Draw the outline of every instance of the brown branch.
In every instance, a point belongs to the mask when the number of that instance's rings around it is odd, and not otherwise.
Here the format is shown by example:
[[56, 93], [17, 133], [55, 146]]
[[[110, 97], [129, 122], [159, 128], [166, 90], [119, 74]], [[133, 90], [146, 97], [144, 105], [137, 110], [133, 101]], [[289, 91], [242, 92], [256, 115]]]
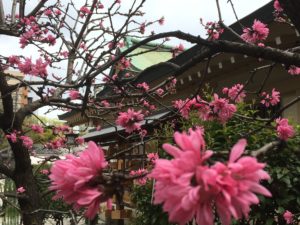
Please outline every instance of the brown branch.
[[271, 142], [267, 144], [261, 148], [255, 151], [252, 151], [251, 154], [253, 157], [258, 157], [265, 154], [269, 151], [273, 149], [279, 145], [280, 143], [280, 141], [274, 141], [272, 142]]

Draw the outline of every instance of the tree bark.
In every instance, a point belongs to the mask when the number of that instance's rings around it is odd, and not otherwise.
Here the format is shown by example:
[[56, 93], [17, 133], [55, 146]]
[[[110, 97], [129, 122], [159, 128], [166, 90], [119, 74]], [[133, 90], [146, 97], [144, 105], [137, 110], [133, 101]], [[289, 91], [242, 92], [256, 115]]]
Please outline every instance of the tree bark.
[[41, 198], [38, 189], [36, 181], [33, 174], [30, 157], [28, 150], [19, 141], [16, 143], [12, 143], [11, 145], [14, 156], [15, 162], [15, 168], [13, 176], [13, 179], [17, 188], [24, 187], [26, 191], [24, 193], [26, 196], [23, 198], [18, 198], [19, 205], [22, 212], [22, 218], [24, 225], [43, 225], [43, 216], [41, 212], [36, 210], [41, 209]]

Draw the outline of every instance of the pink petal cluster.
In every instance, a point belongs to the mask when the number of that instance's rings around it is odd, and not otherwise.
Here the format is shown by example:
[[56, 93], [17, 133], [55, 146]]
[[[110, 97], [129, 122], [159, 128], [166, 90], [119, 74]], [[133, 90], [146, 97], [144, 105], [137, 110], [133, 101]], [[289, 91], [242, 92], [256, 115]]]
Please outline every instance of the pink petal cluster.
[[276, 128], [278, 137], [283, 140], [285, 141], [294, 136], [295, 134], [294, 128], [290, 125], [288, 123], [288, 119], [284, 118], [279, 118], [275, 120], [277, 121], [276, 122], [277, 126]]
[[17, 132], [15, 131], [11, 133], [7, 135], [6, 134], [6, 138], [12, 142], [12, 143], [16, 143], [17, 141]]
[[164, 90], [162, 88], [158, 88], [155, 92], [158, 96], [162, 96], [164, 94]]
[[62, 138], [58, 138], [45, 144], [45, 147], [49, 149], [58, 149], [64, 147], [66, 143], [66, 139], [61, 137]]
[[244, 89], [243, 91], [244, 85], [240, 84], [236, 84], [230, 88], [224, 87], [226, 88], [223, 88], [222, 92], [224, 93], [222, 94], [227, 94], [230, 99], [236, 102], [242, 102], [246, 96]]
[[58, 125], [60, 126], [55, 126], [53, 129], [53, 134], [57, 134], [61, 132], [62, 133], [69, 133], [71, 132], [71, 128], [67, 125]]
[[35, 132], [41, 134], [44, 132], [44, 128], [41, 126], [37, 124], [33, 124], [32, 126], [31, 124], [31, 129]]
[[93, 13], [89, 10], [91, 9], [89, 9], [85, 6], [82, 6], [80, 9], [80, 14], [79, 14], [81, 18], [86, 17], [84, 16], [88, 16], [86, 15]]
[[19, 187], [18, 189], [17, 187], [17, 192], [19, 193], [23, 193], [27, 190], [23, 187]]
[[110, 198], [104, 194], [103, 186], [92, 185], [94, 179], [101, 176], [103, 168], [107, 165], [102, 148], [100, 148], [93, 142], [89, 142], [87, 148], [79, 154], [79, 158], [73, 155], [67, 155], [65, 160], [59, 160], [54, 163], [51, 169], [51, 173], [49, 177], [52, 183], [49, 189], [56, 191], [55, 199], [61, 198], [68, 204], [72, 204], [75, 209], [86, 208], [85, 215], [90, 219], [94, 218], [99, 208], [99, 204], [109, 199]]
[[158, 22], [160, 25], [164, 25], [165, 21], [165, 19], [163, 15], [158, 21]]
[[44, 78], [48, 76], [47, 68], [49, 64], [49, 62], [45, 62], [40, 58], [36, 60], [36, 63], [33, 63], [31, 59], [32, 58], [24, 58], [26, 59], [22, 61], [19, 57], [15, 56], [11, 56], [10, 58], [9, 56], [9, 62], [11, 66], [12, 66], [16, 65], [17, 67], [22, 73], [40, 77]]
[[137, 88], [139, 88], [146, 92], [149, 90], [149, 85], [145, 82], [137, 84]]
[[41, 172], [39, 173], [46, 175], [48, 175], [50, 173], [49, 170], [45, 169], [43, 169], [39, 171]]
[[293, 215], [294, 217], [293, 213], [289, 212], [291, 211], [286, 210], [283, 215], [284, 218], [287, 224], [292, 224], [293, 222]]
[[147, 155], [147, 159], [153, 164], [155, 164], [156, 160], [160, 158], [159, 157], [157, 153], [150, 153], [148, 154]]
[[28, 149], [31, 149], [33, 146], [33, 141], [30, 137], [26, 136], [20, 136], [20, 138], [22, 141], [22, 143], [24, 146], [25, 147]]
[[80, 98], [81, 96], [80, 92], [76, 90], [70, 90], [69, 92], [69, 96], [71, 100], [75, 100]]
[[267, 39], [269, 33], [269, 29], [266, 24], [265, 24], [258, 20], [254, 20], [254, 22], [252, 26], [252, 28], [244, 28], [243, 33], [241, 36], [245, 41], [253, 44], [259, 42], [266, 40], [266, 37]]
[[[139, 169], [137, 170], [132, 170], [130, 173], [130, 175], [135, 176], [143, 175], [147, 173], [147, 170], [143, 169]], [[144, 185], [147, 183], [147, 179], [146, 175], [140, 178], [135, 179], [136, 184], [143, 186]]]
[[77, 137], [75, 140], [75, 142], [79, 145], [85, 144], [84, 143], [84, 138], [82, 137]]
[[278, 12], [282, 12], [283, 10], [283, 9], [280, 4], [278, 0], [276, 0], [274, 1], [274, 5], [273, 5], [275, 10]]
[[288, 71], [289, 74], [294, 75], [299, 75], [300, 73], [300, 67], [292, 66], [291, 65]]
[[167, 91], [171, 94], [172, 94], [176, 93], [176, 86], [177, 80], [178, 79], [174, 78], [171, 80], [172, 81], [165, 85], [166, 92]]
[[221, 123], [224, 123], [228, 121], [233, 115], [236, 111], [237, 109], [235, 105], [233, 104], [229, 104], [229, 102], [227, 99], [223, 98], [218, 98], [220, 97], [216, 94], [214, 94], [214, 100], [209, 104], [213, 109], [212, 108], [213, 113]]
[[268, 93], [264, 92], [260, 95], [264, 98], [261, 101], [261, 103], [267, 107], [271, 106], [269, 105], [273, 106], [277, 105], [280, 101], [280, 92], [276, 91], [273, 87], [271, 94], [266, 94]]
[[224, 30], [220, 25], [218, 22], [207, 22], [204, 26], [202, 19], [200, 19], [200, 22], [204, 28], [207, 32], [207, 34], [211, 40], [215, 40], [219, 39], [220, 35], [224, 32]]
[[251, 204], [259, 204], [259, 200], [256, 194], [260, 194], [271, 197], [271, 193], [259, 184], [260, 180], [266, 180], [270, 178], [268, 174], [263, 170], [265, 164], [260, 163], [253, 157], [246, 156], [242, 157], [246, 144], [246, 140], [242, 139], [232, 148], [228, 163], [217, 162], [210, 166], [206, 161], [213, 155], [212, 151], [206, 150], [203, 135], [203, 129], [199, 128], [195, 130], [190, 129], [189, 134], [176, 132], [173, 136], [178, 147], [168, 144], [163, 145], [164, 150], [174, 157], [172, 160], [160, 159], [156, 160], [155, 167], [149, 177], [156, 179], [155, 185], [154, 204], [163, 204], [163, 210], [169, 213], [169, 220], [180, 225], [186, 224], [193, 219], [196, 219], [197, 224], [214, 225], [214, 211], [216, 211], [223, 225], [228, 225], [231, 223], [231, 218], [239, 219], [248, 216]]
[[144, 119], [144, 115], [141, 113], [141, 109], [140, 111], [133, 111], [135, 110], [130, 108], [126, 111], [128, 112], [120, 112], [118, 117], [116, 121], [116, 124], [121, 126], [125, 128], [125, 130], [127, 133], [131, 133], [136, 130], [140, 130], [141, 128], [141, 124], [140, 122]]

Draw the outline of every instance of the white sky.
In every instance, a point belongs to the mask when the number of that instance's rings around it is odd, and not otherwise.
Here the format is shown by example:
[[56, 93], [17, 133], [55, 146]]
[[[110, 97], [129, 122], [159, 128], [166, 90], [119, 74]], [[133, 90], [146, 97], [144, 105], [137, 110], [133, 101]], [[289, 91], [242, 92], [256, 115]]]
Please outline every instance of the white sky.
[[[161, 26], [158, 25], [154, 27], [156, 33], [168, 31], [180, 30], [186, 32], [196, 35], [203, 35], [205, 34], [202, 27], [199, 22], [199, 18], [203, 18], [204, 22], [211, 21], [216, 21], [218, 20], [215, 0], [184, 0], [186, 1], [178, 0], [147, 0], [144, 6], [144, 12], [146, 12], [143, 21], [150, 21], [156, 19], [158, 19], [163, 16], [165, 17], [165, 25]], [[19, 40], [16, 38], [10, 38], [0, 35], [0, 49], [1, 55], [9, 56], [15, 54], [21, 54], [27, 56], [34, 56], [38, 54], [33, 47], [27, 47], [24, 49], [19, 49]], [[271, 0], [233, 0], [239, 19], [254, 11], [269, 2]], [[222, 14], [225, 24], [229, 25], [235, 21], [230, 4], [227, 4], [227, 0], [219, 0], [222, 7]], [[133, 0], [122, 0], [121, 4], [126, 6], [133, 2]], [[101, 0], [104, 5], [112, 2], [114, 0]], [[40, 0], [29, 0], [28, 3], [33, 5]], [[49, 117], [56, 118], [56, 112], [48, 114]], [[4, 3], [6, 6], [11, 4], [11, 0], [5, 0]], [[172, 40], [172, 44], [176, 45], [180, 43], [180, 41]], [[46, 110], [40, 109], [38, 114], [44, 114]], [[85, 2], [82, 0], [75, 0], [76, 3]]]

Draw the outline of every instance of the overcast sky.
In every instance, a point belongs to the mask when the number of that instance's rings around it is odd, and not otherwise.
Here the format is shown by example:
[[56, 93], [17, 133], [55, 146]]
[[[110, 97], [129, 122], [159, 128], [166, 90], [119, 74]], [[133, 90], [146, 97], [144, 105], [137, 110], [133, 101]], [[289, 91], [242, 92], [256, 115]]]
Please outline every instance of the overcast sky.
[[[156, 33], [170, 31], [179, 30], [197, 35], [205, 35], [204, 31], [199, 22], [199, 18], [203, 18], [204, 22], [211, 21], [218, 21], [216, 5], [215, 0], [184, 0], [186, 1], [178, 0], [147, 0], [144, 6], [144, 11], [146, 14], [143, 20], [150, 21], [157, 19], [163, 16], [165, 17], [165, 26], [160, 26], [158, 25], [154, 27]], [[27, 56], [33, 56], [34, 48], [30, 47], [23, 49], [19, 48], [18, 38], [10, 38], [0, 35], [0, 53], [5, 55], [20, 54]], [[233, 0], [239, 19], [254, 11], [269, 2], [271, 0]], [[227, 0], [220, 0], [222, 10], [222, 14], [225, 24], [229, 25], [235, 21], [230, 4], [227, 4]], [[123, 5], [128, 5], [134, 0], [121, 0]], [[34, 5], [41, 0], [31, 0], [27, 1], [30, 5]], [[11, 3], [11, 0], [5, 0], [4, 3], [7, 10]], [[114, 0], [101, 0], [104, 5], [112, 2]], [[172, 40], [172, 44], [176, 45], [181, 41]], [[56, 117], [56, 113], [51, 113], [48, 117]], [[76, 0], [76, 4], [81, 4], [82, 0]], [[39, 110], [39, 113], [43, 114], [45, 110]]]

